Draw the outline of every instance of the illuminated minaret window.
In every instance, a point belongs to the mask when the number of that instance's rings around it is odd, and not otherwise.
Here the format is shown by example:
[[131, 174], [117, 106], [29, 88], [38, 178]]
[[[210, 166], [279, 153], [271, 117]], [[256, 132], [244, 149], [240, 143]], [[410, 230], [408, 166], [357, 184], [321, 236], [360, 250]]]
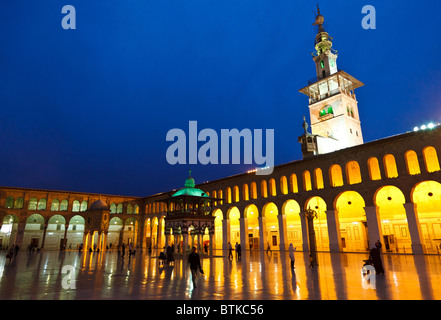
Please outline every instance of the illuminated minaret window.
[[307, 86], [298, 91], [305, 94], [309, 97], [309, 106], [311, 126], [311, 134], [316, 136], [317, 144], [317, 149], [315, 154], [322, 154], [357, 145], [362, 144], [363, 140], [358, 110], [358, 103], [354, 91], [364, 84], [347, 73], [337, 68], [337, 53], [332, 47], [332, 39], [323, 27], [324, 18], [318, 9], [314, 25], [316, 25], [318, 30], [315, 40], [315, 51], [312, 55], [316, 66], [316, 71], [317, 77], [309, 81]]

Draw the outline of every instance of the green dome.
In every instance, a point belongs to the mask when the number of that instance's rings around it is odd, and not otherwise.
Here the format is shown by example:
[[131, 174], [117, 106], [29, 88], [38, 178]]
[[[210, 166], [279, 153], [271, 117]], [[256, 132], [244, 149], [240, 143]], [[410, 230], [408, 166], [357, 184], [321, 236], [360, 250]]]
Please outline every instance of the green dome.
[[178, 191], [171, 196], [173, 197], [180, 196], [184, 196], [186, 195], [191, 196], [204, 197], [208, 197], [208, 195], [203, 191], [201, 189], [195, 188], [195, 181], [191, 176], [191, 169], [189, 172], [189, 176], [185, 181], [184, 188]]

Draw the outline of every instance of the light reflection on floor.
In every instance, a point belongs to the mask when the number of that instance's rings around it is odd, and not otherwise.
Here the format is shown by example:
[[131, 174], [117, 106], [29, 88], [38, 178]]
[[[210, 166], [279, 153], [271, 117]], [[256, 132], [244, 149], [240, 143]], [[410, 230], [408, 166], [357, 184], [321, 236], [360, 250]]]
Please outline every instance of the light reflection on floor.
[[[405, 300], [420, 300], [441, 299], [441, 255], [418, 256], [385, 254], [383, 257], [386, 275], [376, 277], [376, 289], [363, 289], [361, 269], [366, 254], [340, 254], [318, 253], [319, 266], [312, 270], [308, 268], [307, 256], [300, 252], [296, 253], [295, 273], [291, 271], [288, 253], [274, 252], [268, 256], [265, 252], [244, 252], [240, 260], [229, 261], [219, 250], [213, 258], [203, 257], [202, 263], [205, 274], [198, 277], [197, 288], [193, 288], [190, 272], [185, 260], [177, 257], [174, 267], [159, 266], [156, 251], [151, 255], [140, 253], [131, 258], [119, 259], [117, 252], [95, 253], [79, 253], [72, 251], [62, 253], [49, 251], [30, 255], [23, 252], [10, 264], [5, 258], [4, 252], [0, 253], [0, 300], [13, 299], [61, 299], [65, 300], [78, 299], [163, 299], [230, 300], [301, 300], [309, 299], [336, 300]], [[63, 278], [69, 274], [60, 272], [65, 265], [72, 265], [75, 269], [75, 289], [63, 288]]]

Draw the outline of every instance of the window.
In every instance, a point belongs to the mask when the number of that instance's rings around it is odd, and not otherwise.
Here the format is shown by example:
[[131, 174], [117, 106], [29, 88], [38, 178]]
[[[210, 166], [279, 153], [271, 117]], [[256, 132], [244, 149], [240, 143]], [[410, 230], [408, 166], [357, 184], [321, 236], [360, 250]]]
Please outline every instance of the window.
[[31, 198], [29, 201], [28, 210], [35, 210], [37, 209], [37, 205], [38, 203], [36, 198]]
[[88, 202], [86, 201], [84, 201], [81, 203], [80, 210], [82, 212], [86, 211], [88, 206]]
[[355, 161], [351, 161], [346, 164], [346, 172], [348, 183], [349, 184], [355, 184], [360, 183], [362, 182], [360, 169], [359, 164]]
[[324, 185], [322, 171], [320, 168], [316, 168], [314, 171], [314, 180], [315, 188], [318, 189], [323, 189], [324, 187]]
[[73, 203], [72, 211], [75, 212], [79, 212], [80, 208], [80, 202], [78, 200], [74, 200]]
[[385, 155], [383, 159], [383, 163], [385, 168], [385, 173], [387, 178], [394, 178], [398, 177], [398, 173], [394, 155], [388, 154], [386, 155]]
[[426, 171], [430, 173], [431, 172], [440, 171], [440, 165], [438, 159], [437, 152], [435, 148], [431, 146], [430, 146], [423, 149], [423, 156], [426, 168]]
[[68, 207], [68, 200], [64, 199], [66, 200], [62, 200], [60, 204], [60, 211], [67, 211]]
[[52, 203], [51, 204], [51, 211], [59, 211], [60, 207], [60, 204], [58, 199], [53, 199]]
[[321, 60], [320, 64], [321, 68], [324, 68], [325, 65], [323, 60]]
[[330, 182], [332, 187], [336, 187], [343, 186], [343, 180], [341, 167], [339, 165], [335, 164], [336, 165], [332, 165], [329, 170], [330, 178]]
[[23, 207], [23, 205], [24, 201], [22, 197], [18, 197], [16, 200], [15, 198], [14, 209], [22, 209]]
[[332, 106], [328, 105], [327, 105], [321, 109], [319, 113], [319, 117], [323, 117], [327, 115], [334, 115]]
[[410, 150], [405, 153], [405, 157], [408, 175], [414, 175], [419, 174], [421, 173], [417, 155], [415, 151], [411, 150]]
[[5, 208], [13, 208], [14, 204], [14, 198], [10, 196], [6, 198]]
[[368, 159], [368, 166], [370, 178], [372, 180], [381, 180], [381, 174], [378, 159], [374, 157], [372, 157]]
[[311, 180], [311, 176], [309, 170], [308, 172], [307, 170], [303, 172], [303, 189], [304, 191], [308, 191], [312, 190]]

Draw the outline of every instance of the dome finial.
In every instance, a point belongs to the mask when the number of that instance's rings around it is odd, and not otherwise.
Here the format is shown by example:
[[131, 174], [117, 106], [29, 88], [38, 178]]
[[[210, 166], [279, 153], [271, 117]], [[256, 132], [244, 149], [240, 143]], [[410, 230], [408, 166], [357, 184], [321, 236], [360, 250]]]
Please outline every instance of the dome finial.
[[189, 171], [189, 176], [185, 181], [184, 187], [185, 186], [187, 188], [194, 188], [195, 186], [195, 182], [193, 178], [191, 176], [191, 168]]

